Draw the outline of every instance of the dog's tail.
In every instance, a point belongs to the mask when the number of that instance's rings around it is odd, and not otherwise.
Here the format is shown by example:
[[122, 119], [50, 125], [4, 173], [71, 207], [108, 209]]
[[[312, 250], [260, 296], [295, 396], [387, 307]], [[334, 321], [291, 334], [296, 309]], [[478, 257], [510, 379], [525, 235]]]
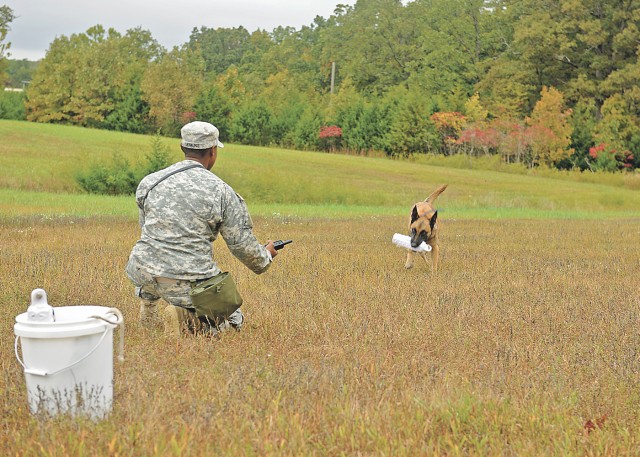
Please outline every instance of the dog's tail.
[[428, 203], [433, 203], [442, 192], [447, 188], [448, 184], [444, 184], [436, 189], [433, 193], [428, 196], [424, 201]]

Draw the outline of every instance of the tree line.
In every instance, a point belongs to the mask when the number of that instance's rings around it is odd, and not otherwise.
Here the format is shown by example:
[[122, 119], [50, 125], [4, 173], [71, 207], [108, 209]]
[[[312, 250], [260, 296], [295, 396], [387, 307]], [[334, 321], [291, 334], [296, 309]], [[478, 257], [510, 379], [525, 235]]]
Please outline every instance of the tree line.
[[85, 32], [56, 38], [35, 70], [23, 98], [25, 119], [141, 133], [177, 135], [181, 125], [196, 118], [214, 123], [229, 141], [247, 144], [362, 153], [381, 151], [391, 156], [408, 156], [419, 153], [486, 155], [499, 155], [506, 161], [535, 166], [608, 171], [639, 168], [640, 159], [640, 0], [358, 0], [354, 6], [338, 5], [329, 18], [317, 16], [312, 24], [299, 28], [279, 27], [271, 31], [207, 27], [193, 28], [187, 43], [167, 51], [148, 32], [137, 27], [123, 33], [97, 25]]

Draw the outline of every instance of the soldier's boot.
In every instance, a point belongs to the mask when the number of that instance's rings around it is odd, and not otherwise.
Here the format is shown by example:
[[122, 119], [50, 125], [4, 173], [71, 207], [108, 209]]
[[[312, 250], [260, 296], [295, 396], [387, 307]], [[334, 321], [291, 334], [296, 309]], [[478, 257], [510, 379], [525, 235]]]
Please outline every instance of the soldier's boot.
[[241, 310], [239, 309], [238, 309], [228, 317], [228, 321], [227, 321], [231, 326], [233, 328], [239, 332], [241, 328], [244, 323], [244, 316]]
[[182, 330], [182, 324], [179, 311], [181, 308], [171, 305], [167, 305], [162, 311], [163, 320], [164, 324], [164, 332], [165, 336], [173, 337], [177, 338], [181, 336]]
[[177, 306], [169, 305], [162, 310], [164, 325], [164, 332], [166, 336], [175, 337], [179, 337], [184, 333], [196, 333], [200, 328], [200, 324], [194, 313], [184, 308]]
[[140, 299], [140, 308], [139, 319], [142, 326], [149, 329], [155, 328], [161, 326], [161, 319], [158, 310], [158, 299], [154, 300]]

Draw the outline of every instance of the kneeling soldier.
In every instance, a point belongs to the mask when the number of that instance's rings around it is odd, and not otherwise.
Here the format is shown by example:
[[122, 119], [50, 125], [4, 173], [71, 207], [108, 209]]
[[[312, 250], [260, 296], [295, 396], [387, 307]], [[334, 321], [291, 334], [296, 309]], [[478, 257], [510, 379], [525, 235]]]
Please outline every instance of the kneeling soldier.
[[[222, 273], [213, 259], [213, 241], [221, 234], [231, 253], [256, 274], [266, 272], [277, 252], [270, 239], [265, 247], [258, 242], [252, 231], [253, 223], [243, 199], [227, 184], [210, 171], [216, 161], [218, 149], [225, 147], [219, 140], [219, 130], [210, 123], [196, 121], [185, 125], [181, 130], [181, 147], [186, 159], [145, 177], [135, 191], [142, 235], [133, 248], [126, 267], [126, 274], [136, 287], [136, 295], [141, 299], [140, 320], [143, 326], [154, 326], [163, 320], [166, 335], [179, 335], [184, 332], [215, 332], [230, 327], [240, 329], [245, 318], [239, 308], [225, 319], [211, 326], [213, 320], [196, 316], [189, 293], [193, 285]], [[161, 298], [169, 304], [159, 312], [158, 305]]]

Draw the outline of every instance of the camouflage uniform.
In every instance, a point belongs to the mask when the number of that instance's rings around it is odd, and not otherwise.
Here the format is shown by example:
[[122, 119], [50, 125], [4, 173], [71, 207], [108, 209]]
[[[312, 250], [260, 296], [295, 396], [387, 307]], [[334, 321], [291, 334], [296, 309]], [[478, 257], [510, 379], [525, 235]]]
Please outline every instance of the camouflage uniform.
[[[253, 224], [243, 199], [227, 184], [203, 166], [192, 160], [184, 160], [145, 177], [140, 183], [136, 192], [136, 199], [139, 209], [139, 221], [142, 231], [141, 238], [135, 245], [130, 255], [126, 270], [127, 275], [136, 287], [136, 293], [143, 301], [142, 307], [147, 306], [148, 316], [157, 315], [156, 306], [160, 297], [177, 308], [178, 316], [184, 327], [197, 330], [199, 325], [188, 293], [192, 282], [210, 278], [221, 272], [213, 259], [213, 242], [220, 233], [232, 254], [255, 273], [260, 274], [268, 269], [272, 260], [268, 250], [258, 242], [252, 231]], [[237, 328], [242, 324], [243, 316], [240, 309], [230, 316], [223, 326], [230, 324]], [[176, 173], [162, 181], [147, 194], [148, 190], [160, 179], [171, 172], [195, 164], [197, 167]]]

